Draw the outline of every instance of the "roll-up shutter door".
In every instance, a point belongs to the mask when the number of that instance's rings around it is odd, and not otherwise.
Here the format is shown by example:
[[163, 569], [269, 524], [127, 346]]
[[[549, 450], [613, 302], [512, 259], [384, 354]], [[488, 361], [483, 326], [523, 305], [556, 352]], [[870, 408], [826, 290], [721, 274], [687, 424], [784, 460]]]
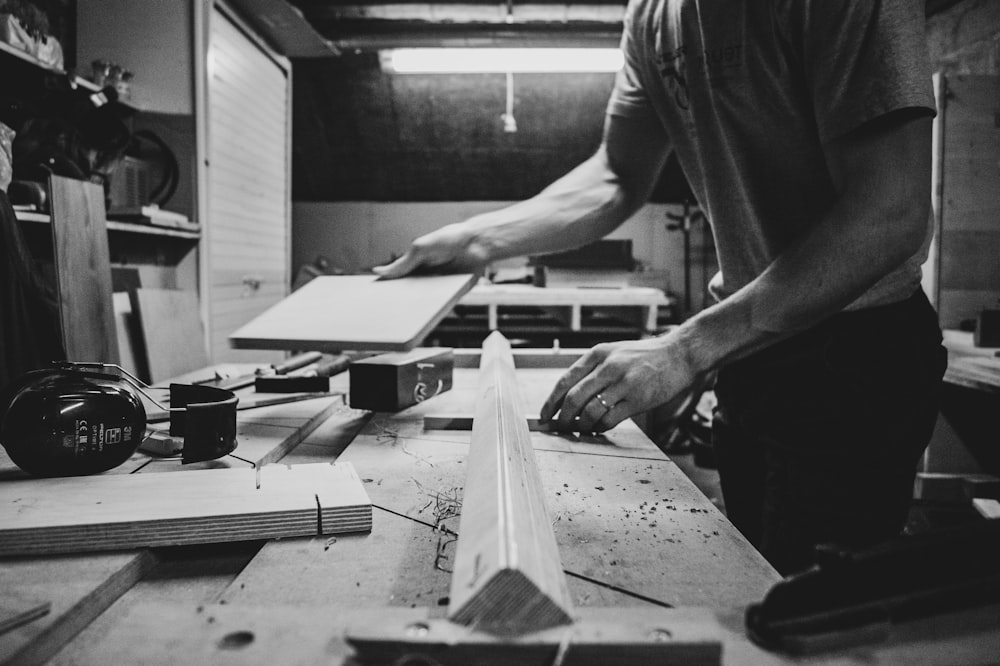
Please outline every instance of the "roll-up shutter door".
[[278, 358], [277, 353], [232, 350], [227, 341], [230, 333], [284, 297], [289, 292], [289, 112], [290, 74], [286, 63], [268, 53], [225, 9], [215, 6], [211, 16], [207, 76], [208, 154], [207, 173], [206, 278], [209, 346], [213, 362], [256, 362]]

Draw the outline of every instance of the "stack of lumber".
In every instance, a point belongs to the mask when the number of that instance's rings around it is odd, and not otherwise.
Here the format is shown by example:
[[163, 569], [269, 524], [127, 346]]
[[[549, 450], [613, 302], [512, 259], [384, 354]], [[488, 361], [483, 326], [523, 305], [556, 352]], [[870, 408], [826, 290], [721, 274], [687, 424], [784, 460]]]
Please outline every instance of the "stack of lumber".
[[0, 485], [0, 556], [45, 554], [152, 547], [371, 531], [373, 507], [351, 463], [317, 463], [290, 466], [269, 464], [261, 468], [259, 489], [254, 468], [208, 469], [181, 473], [113, 474], [85, 477], [10, 480]]

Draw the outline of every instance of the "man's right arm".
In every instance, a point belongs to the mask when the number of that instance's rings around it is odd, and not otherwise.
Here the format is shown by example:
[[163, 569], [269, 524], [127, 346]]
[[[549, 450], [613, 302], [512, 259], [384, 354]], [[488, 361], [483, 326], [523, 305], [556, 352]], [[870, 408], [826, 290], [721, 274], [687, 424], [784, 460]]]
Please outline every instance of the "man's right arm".
[[648, 199], [669, 153], [670, 145], [663, 127], [654, 116], [624, 117], [609, 114], [606, 119], [602, 144], [594, 155], [534, 197], [497, 211], [475, 216], [463, 222], [449, 225], [416, 239], [404, 255], [388, 265], [374, 268], [375, 272], [387, 278], [401, 277], [419, 268], [441, 269], [454, 271], [479, 270], [494, 260], [570, 249], [604, 237], [635, 213]]

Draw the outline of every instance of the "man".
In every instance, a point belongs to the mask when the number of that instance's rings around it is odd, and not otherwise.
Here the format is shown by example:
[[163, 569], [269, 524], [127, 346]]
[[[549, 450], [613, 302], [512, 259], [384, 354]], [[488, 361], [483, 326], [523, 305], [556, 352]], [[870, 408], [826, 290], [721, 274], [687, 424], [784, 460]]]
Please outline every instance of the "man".
[[567, 249], [605, 236], [644, 204], [670, 151], [674, 149], [715, 235], [721, 270], [710, 286], [718, 302], [661, 337], [597, 345], [565, 373], [541, 408], [540, 417], [566, 428], [601, 431], [666, 401], [716, 369], [719, 408], [712, 430], [728, 517], [782, 574], [810, 566], [817, 544], [862, 547], [899, 534], [906, 520], [916, 465], [932, 431], [945, 359], [936, 317], [918, 285], [930, 237], [930, 133], [934, 106], [923, 40], [923, 3], [916, 0], [633, 0], [628, 7], [622, 44], [626, 62], [609, 101], [602, 144], [593, 157], [531, 199], [421, 236], [400, 259], [375, 271], [393, 278], [421, 267], [479, 268], [496, 259]]

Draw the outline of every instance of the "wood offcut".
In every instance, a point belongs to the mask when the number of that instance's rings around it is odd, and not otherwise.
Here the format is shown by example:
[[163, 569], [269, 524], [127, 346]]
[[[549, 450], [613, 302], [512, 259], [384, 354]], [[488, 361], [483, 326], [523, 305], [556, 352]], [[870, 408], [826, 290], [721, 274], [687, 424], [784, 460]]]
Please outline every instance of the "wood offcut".
[[35, 555], [210, 543], [370, 531], [372, 523], [372, 504], [352, 465], [348, 463], [317, 463], [292, 466], [268, 465], [261, 469], [260, 489], [256, 487], [255, 472], [252, 468], [214, 469], [146, 474], [116, 474], [66, 478], [10, 480], [0, 485], [0, 556]]

